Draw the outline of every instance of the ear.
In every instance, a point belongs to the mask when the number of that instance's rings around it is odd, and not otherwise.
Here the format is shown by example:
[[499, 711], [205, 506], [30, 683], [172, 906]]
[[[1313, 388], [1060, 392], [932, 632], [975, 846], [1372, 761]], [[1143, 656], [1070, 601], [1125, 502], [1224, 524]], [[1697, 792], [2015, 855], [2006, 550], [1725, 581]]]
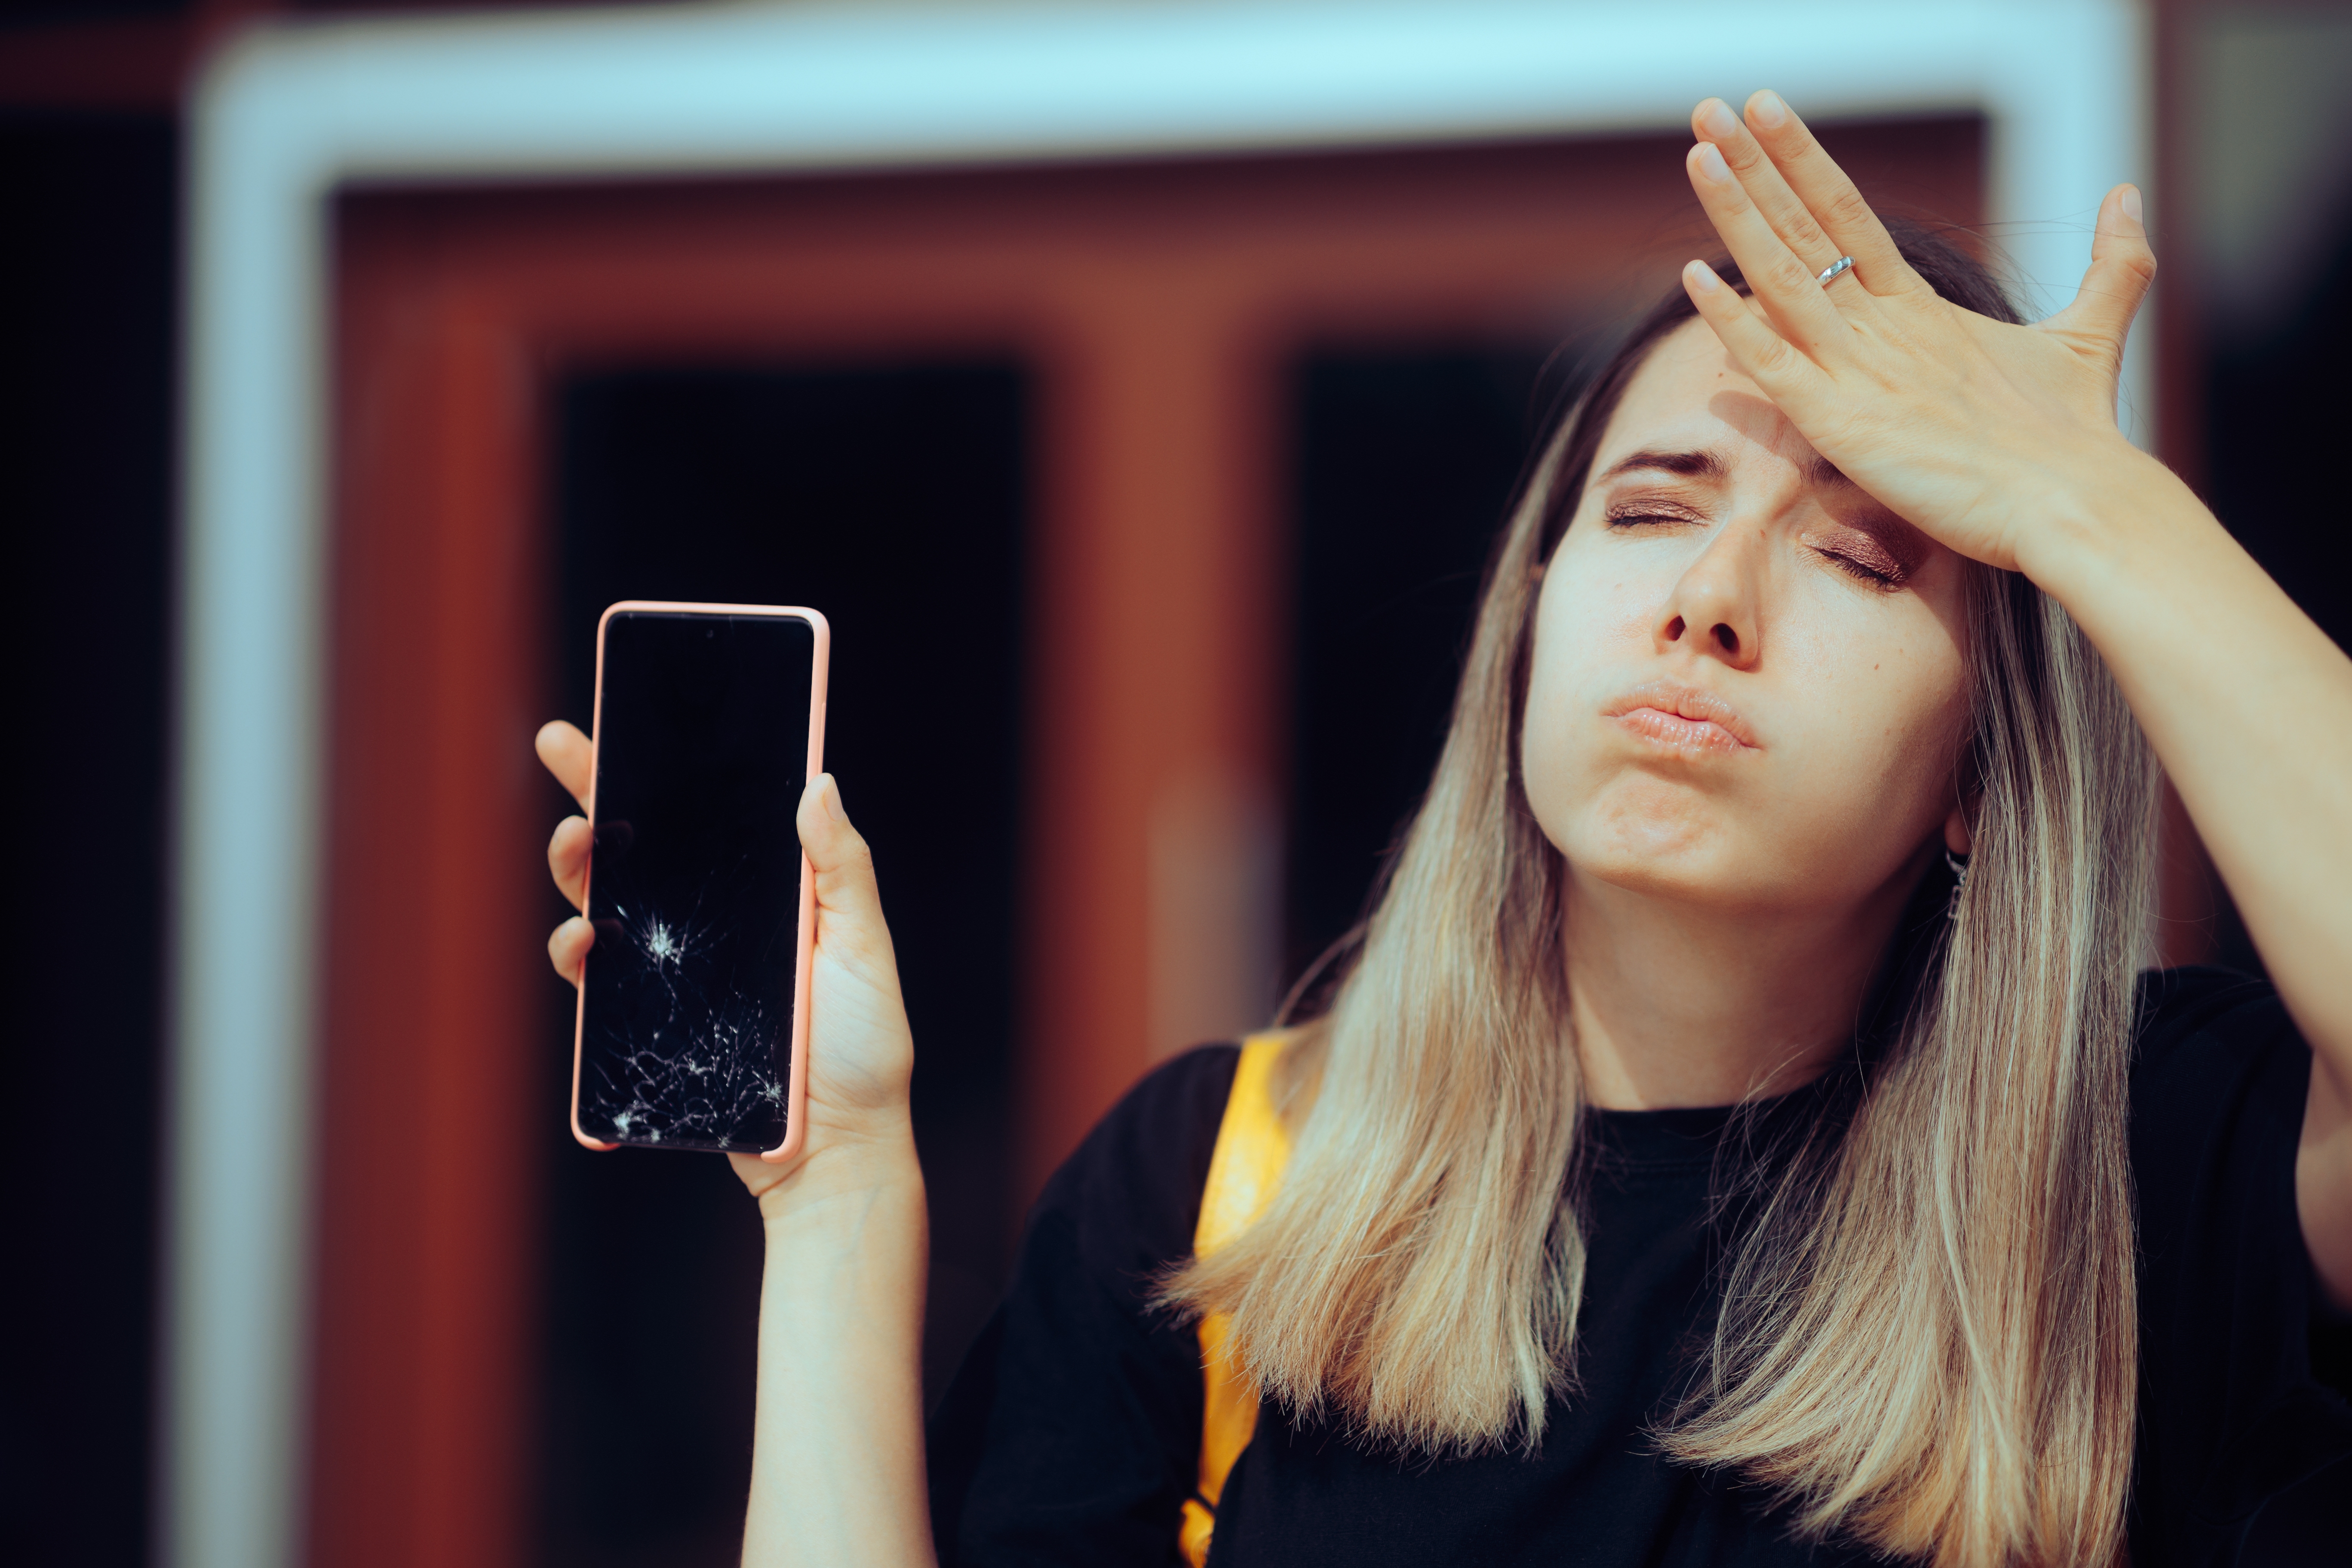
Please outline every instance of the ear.
[[1971, 852], [1972, 838], [1963, 806], [1956, 805], [1948, 815], [1944, 825], [1944, 840], [1948, 850], [1953, 854], [1964, 856]]

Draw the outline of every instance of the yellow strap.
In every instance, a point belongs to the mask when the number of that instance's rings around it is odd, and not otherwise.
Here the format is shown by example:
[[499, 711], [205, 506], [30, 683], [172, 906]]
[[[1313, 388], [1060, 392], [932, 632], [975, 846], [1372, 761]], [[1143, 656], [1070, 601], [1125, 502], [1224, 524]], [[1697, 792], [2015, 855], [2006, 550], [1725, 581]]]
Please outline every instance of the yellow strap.
[[[1263, 1035], [1246, 1038], [1216, 1139], [1195, 1234], [1195, 1253], [1206, 1256], [1256, 1218], [1275, 1193], [1289, 1152], [1289, 1142], [1272, 1096], [1271, 1072], [1286, 1039], [1283, 1035]], [[1205, 1395], [1197, 1498], [1185, 1501], [1180, 1536], [1180, 1549], [1192, 1568], [1204, 1568], [1214, 1526], [1214, 1510], [1230, 1470], [1253, 1437], [1258, 1405], [1255, 1390], [1229, 1353], [1230, 1318], [1225, 1313], [1210, 1313], [1199, 1324]]]

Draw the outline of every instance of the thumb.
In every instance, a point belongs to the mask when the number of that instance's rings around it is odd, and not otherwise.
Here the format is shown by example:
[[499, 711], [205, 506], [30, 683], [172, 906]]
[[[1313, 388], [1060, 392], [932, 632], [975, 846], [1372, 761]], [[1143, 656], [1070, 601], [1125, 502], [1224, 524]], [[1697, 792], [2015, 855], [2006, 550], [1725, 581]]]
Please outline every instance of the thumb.
[[821, 936], [847, 936], [851, 946], [889, 952], [870, 848], [847, 819], [835, 778], [827, 773], [810, 779], [796, 814], [796, 828], [814, 874]]
[[2140, 192], [2132, 184], [2123, 184], [2111, 191], [2102, 204], [2095, 226], [2091, 262], [2073, 303], [2041, 325], [2076, 341], [2079, 349], [2098, 354], [2112, 373], [2120, 365], [2126, 337], [2156, 275], [2157, 262], [2144, 226]]

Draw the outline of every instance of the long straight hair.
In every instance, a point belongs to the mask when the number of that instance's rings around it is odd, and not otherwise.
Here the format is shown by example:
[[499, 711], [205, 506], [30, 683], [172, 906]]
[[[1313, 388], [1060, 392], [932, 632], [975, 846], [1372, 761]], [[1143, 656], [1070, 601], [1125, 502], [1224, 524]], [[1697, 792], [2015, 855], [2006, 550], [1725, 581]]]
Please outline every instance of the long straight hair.
[[[1692, 1396], [1655, 1436], [1678, 1459], [1735, 1472], [1780, 1496], [1791, 1531], [1939, 1564], [2108, 1563], [2119, 1558], [2134, 1439], [2137, 1363], [2133, 1206], [2126, 1145], [2127, 1058], [2151, 879], [2152, 762], [2113, 679], [2068, 616], [2022, 577], [1969, 563], [1969, 660], [1973, 731], [1959, 781], [1973, 801], [1973, 854], [1963, 892], [1902, 976], [1880, 1039], [1859, 1050], [1832, 1113], [1756, 1182], [1723, 1274], [1724, 1303]], [[1561, 859], [1534, 821], [1517, 763], [1539, 573], [1577, 509], [1602, 431], [1651, 348], [1694, 312], [1678, 289], [1641, 321], [1547, 441], [1491, 562], [1450, 727], [1429, 791], [1396, 853], [1325, 1015], [1302, 1028], [1283, 1066], [1295, 1149], [1276, 1199], [1248, 1231], [1170, 1277], [1165, 1300], [1183, 1310], [1230, 1312], [1233, 1352], [1265, 1396], [1400, 1451], [1443, 1456], [1538, 1444], [1551, 1398], [1575, 1395], [1576, 1325], [1587, 1256], [1580, 1218], [1581, 1089], [1561, 957]], [[1982, 265], [1938, 236], [1903, 225], [1897, 244], [1939, 295], [2012, 322], [2017, 313]]]

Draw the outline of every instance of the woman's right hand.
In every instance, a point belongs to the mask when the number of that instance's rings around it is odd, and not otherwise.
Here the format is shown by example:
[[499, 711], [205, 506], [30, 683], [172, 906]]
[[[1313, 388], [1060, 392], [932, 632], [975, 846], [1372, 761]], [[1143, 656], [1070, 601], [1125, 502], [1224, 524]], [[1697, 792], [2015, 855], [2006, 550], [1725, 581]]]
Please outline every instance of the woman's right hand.
[[[802, 1152], [788, 1163], [770, 1163], [754, 1155], [730, 1155], [733, 1167], [772, 1218], [810, 1183], [793, 1179], [805, 1169], [857, 1165], [863, 1157], [879, 1156], [886, 1165], [913, 1157], [908, 1099], [914, 1055], [889, 932], [883, 918], [870, 851], [847, 819], [832, 774], [812, 779], [799, 804], [795, 826], [814, 873], [816, 907], [806, 1101], [807, 1133]], [[583, 910], [592, 837], [586, 813], [593, 779], [593, 750], [587, 737], [567, 721], [545, 724], [535, 740], [539, 757], [583, 810], [558, 824], [548, 846], [549, 867], [558, 888], [575, 908]], [[556, 971], [577, 986], [595, 932], [583, 913], [562, 922], [550, 936], [549, 953]]]
[[[803, 1152], [774, 1165], [753, 1154], [729, 1157], [759, 1202], [766, 1233], [751, 1483], [742, 1559], [747, 1565], [835, 1561], [935, 1568], [926, 1498], [919, 1353], [927, 1252], [927, 1207], [908, 1113], [913, 1048], [868, 847], [846, 819], [834, 779], [821, 774], [803, 791], [795, 819], [814, 874], [816, 907]], [[592, 744], [574, 726], [558, 721], [538, 732], [537, 753], [583, 809], [557, 826], [547, 851], [556, 885], [577, 909], [583, 904], [591, 850]], [[584, 917], [571, 918], [553, 931], [548, 948], [555, 969], [577, 986], [595, 933]]]

